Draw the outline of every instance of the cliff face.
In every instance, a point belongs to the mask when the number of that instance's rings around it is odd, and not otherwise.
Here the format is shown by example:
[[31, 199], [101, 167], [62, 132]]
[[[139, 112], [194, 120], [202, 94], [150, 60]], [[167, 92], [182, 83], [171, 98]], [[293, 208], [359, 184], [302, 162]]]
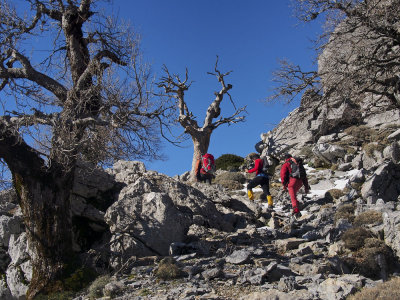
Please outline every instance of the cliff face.
[[[394, 0], [381, 1], [368, 12], [362, 12], [370, 18], [372, 28], [363, 26], [353, 21], [345, 20], [336, 28], [318, 60], [318, 73], [320, 77], [323, 94], [318, 94], [310, 89], [302, 97], [300, 107], [294, 110], [271, 131], [261, 134], [261, 140], [257, 145], [257, 150], [263, 154], [272, 153], [279, 157], [286, 152], [296, 155], [304, 155], [307, 161], [313, 163], [321, 158], [318, 149], [327, 148], [326, 143], [346, 148], [345, 154], [354, 155], [362, 154], [368, 144], [373, 143], [380, 144], [374, 156], [383, 156], [384, 149], [388, 146], [397, 147], [387, 140], [388, 136], [400, 128], [400, 109], [398, 90], [400, 70], [397, 63], [400, 52], [400, 48], [394, 43], [390, 33], [386, 32], [382, 22], [391, 22], [387, 17], [381, 16], [382, 12], [388, 15], [397, 8]], [[345, 163], [344, 157], [337, 157], [326, 163]], [[396, 30], [396, 24], [391, 24], [392, 28]], [[361, 130], [354, 130], [357, 126]], [[394, 62], [390, 64], [384, 65], [388, 62]]]

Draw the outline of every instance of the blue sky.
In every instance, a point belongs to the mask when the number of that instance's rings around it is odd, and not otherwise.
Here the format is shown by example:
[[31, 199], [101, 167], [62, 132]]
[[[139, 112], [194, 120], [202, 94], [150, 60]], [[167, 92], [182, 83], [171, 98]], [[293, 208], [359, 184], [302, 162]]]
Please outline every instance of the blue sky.
[[[146, 60], [150, 62], [156, 76], [162, 75], [161, 68], [164, 63], [171, 72], [183, 75], [187, 66], [190, 78], [194, 82], [185, 97], [190, 110], [197, 116], [199, 121], [204, 119], [207, 107], [214, 99], [214, 92], [219, 90], [220, 86], [215, 77], [206, 73], [214, 69], [215, 59], [219, 55], [219, 69], [224, 72], [233, 71], [226, 79], [226, 83], [231, 83], [233, 87], [231, 94], [237, 107], [247, 106], [246, 122], [217, 128], [212, 135], [209, 150], [216, 158], [223, 154], [229, 153], [244, 156], [254, 151], [254, 146], [260, 139], [260, 135], [274, 128], [276, 124], [298, 105], [298, 102], [291, 105], [278, 104], [268, 105], [261, 101], [271, 94], [272, 84], [272, 73], [278, 66], [278, 59], [286, 58], [292, 62], [300, 65], [306, 70], [314, 69], [315, 53], [311, 49], [313, 40], [320, 31], [320, 27], [317, 23], [309, 24], [299, 24], [290, 5], [290, 0], [204, 0], [200, 1], [188, 0], [156, 0], [136, 1], [114, 0], [112, 4], [113, 13], [130, 22], [139, 32], [142, 38], [142, 49]], [[145, 162], [147, 169], [154, 170], [172, 176], [190, 170], [193, 152], [192, 142], [189, 138], [182, 149], [171, 145], [166, 142], [162, 152], [168, 157], [166, 161]], [[233, 113], [234, 109], [228, 98], [224, 98], [221, 115], [227, 117]], [[178, 126], [177, 132], [183, 132]]]

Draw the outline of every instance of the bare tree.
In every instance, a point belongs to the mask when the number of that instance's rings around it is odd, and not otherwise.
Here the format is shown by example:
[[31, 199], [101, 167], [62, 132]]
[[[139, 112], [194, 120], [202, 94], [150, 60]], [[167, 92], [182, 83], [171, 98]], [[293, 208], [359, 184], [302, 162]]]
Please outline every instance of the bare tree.
[[[400, 97], [399, 93], [400, 85], [400, 32], [398, 28], [398, 13], [400, 9], [400, 0], [395, 0], [294, 0], [294, 7], [300, 21], [309, 22], [319, 17], [325, 18], [325, 31], [317, 40], [316, 51], [320, 52], [318, 76], [321, 80], [323, 91], [326, 96], [357, 101], [369, 94], [373, 104], [377, 104], [387, 98], [387, 105], [391, 106], [400, 107]], [[275, 99], [283, 89], [285, 95], [297, 92], [302, 84], [294, 85], [287, 84], [286, 88], [275, 90]], [[285, 70], [285, 65], [280, 71], [287, 74], [287, 78], [294, 78], [289, 76], [293, 69]], [[303, 84], [309, 83], [310, 77], [304, 76]], [[300, 72], [298, 78], [311, 73]], [[287, 82], [280, 87], [285, 87]]]
[[288, 104], [292, 102], [296, 97], [305, 91], [310, 88], [315, 88], [316, 92], [320, 90], [320, 80], [317, 71], [309, 71], [307, 72], [301, 69], [300, 65], [295, 65], [285, 59], [279, 60], [279, 68], [273, 72], [273, 81], [277, 84], [273, 90], [272, 95], [266, 100], [269, 101], [280, 100]]
[[[194, 115], [189, 109], [185, 99], [185, 93], [190, 87], [192, 82], [188, 82], [188, 70], [186, 69], [185, 77], [182, 81], [179, 75], [170, 73], [166, 66], [164, 66], [165, 76], [160, 79], [159, 87], [163, 88], [165, 92], [168, 96], [177, 100], [179, 113], [178, 121], [184, 129], [184, 133], [191, 136], [193, 143], [194, 151], [192, 163], [191, 180], [195, 180], [195, 169], [196, 163], [200, 156], [208, 151], [212, 132], [222, 124], [231, 124], [244, 121], [245, 116], [241, 115], [245, 111], [245, 107], [237, 109], [229, 92], [233, 85], [225, 83], [225, 77], [232, 72], [222, 73], [218, 70], [218, 56], [215, 65], [214, 72], [207, 72], [211, 75], [216, 76], [218, 81], [221, 85], [219, 92], [215, 92], [215, 99], [208, 107], [203, 125], [199, 125]], [[235, 111], [230, 117], [220, 117], [221, 111], [220, 105], [225, 94], [228, 95], [234, 107]]]
[[74, 170], [78, 160], [90, 161], [98, 165], [122, 158], [157, 158], [160, 135], [175, 111], [159, 98], [152, 95], [153, 83], [148, 68], [141, 58], [138, 39], [131, 27], [116, 23], [114, 19], [93, 11], [98, 1], [86, 0], [64, 0], [52, 1], [26, 0], [27, 10], [21, 18], [18, 10], [5, 0], [0, 0], [0, 112], [0, 158], [8, 167], [20, 202], [32, 250], [33, 277], [26, 298], [31, 299], [38, 293], [54, 288], [53, 283], [65, 276], [65, 269], [73, 258], [70, 205], [70, 195], [74, 179]]

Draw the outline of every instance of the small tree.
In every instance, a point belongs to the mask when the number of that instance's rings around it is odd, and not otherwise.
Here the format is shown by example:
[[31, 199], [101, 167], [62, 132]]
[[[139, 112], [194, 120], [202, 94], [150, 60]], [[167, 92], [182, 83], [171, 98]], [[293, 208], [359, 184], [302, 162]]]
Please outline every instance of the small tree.
[[92, 11], [98, 1], [86, 0], [50, 1], [26, 0], [31, 9], [20, 16], [15, 8], [5, 0], [0, 0], [0, 90], [1, 94], [0, 119], [0, 160], [6, 164], [10, 172], [22, 211], [32, 253], [33, 274], [27, 295], [30, 300], [39, 292], [53, 289], [56, 281], [62, 282], [74, 256], [72, 249], [72, 223], [70, 201], [77, 160], [85, 160], [95, 164], [110, 163], [119, 158], [152, 158], [157, 156], [161, 126], [166, 125], [172, 112], [166, 104], [153, 97], [151, 79], [147, 66], [141, 60], [138, 38], [131, 28], [117, 23], [111, 18]]
[[[207, 110], [203, 125], [201, 127], [196, 120], [196, 118], [189, 109], [184, 97], [186, 91], [190, 88], [191, 82], [188, 83], [188, 70], [186, 69], [185, 79], [182, 81], [179, 75], [173, 74], [172, 76], [165, 65], [164, 68], [165, 76], [161, 78], [161, 80], [158, 86], [163, 88], [169, 97], [177, 99], [179, 114], [178, 120], [180, 124], [184, 129], [184, 133], [190, 135], [193, 142], [194, 150], [191, 173], [191, 180], [195, 180], [195, 169], [196, 163], [200, 156], [208, 151], [212, 132], [222, 124], [231, 124], [244, 121], [245, 116], [241, 115], [245, 111], [245, 107], [237, 109], [229, 92], [230, 88], [231, 90], [233, 85], [225, 83], [225, 76], [229, 75], [232, 72], [222, 73], [218, 70], [218, 56], [215, 65], [214, 72], [208, 72], [208, 74], [216, 76], [221, 85], [221, 88], [219, 92], [215, 92], [215, 99], [209, 106]], [[223, 99], [224, 95], [228, 95], [236, 111], [229, 117], [221, 118], [214, 120], [221, 115], [221, 110], [220, 106]]]

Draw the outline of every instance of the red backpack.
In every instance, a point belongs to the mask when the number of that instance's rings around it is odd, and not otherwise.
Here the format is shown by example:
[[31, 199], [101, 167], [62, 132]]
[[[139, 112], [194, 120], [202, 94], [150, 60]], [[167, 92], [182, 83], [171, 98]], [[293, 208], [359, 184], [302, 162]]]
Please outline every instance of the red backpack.
[[215, 171], [215, 163], [214, 158], [212, 154], [207, 153], [202, 156], [201, 161], [202, 165], [202, 169], [200, 169], [206, 173], [213, 174]]

